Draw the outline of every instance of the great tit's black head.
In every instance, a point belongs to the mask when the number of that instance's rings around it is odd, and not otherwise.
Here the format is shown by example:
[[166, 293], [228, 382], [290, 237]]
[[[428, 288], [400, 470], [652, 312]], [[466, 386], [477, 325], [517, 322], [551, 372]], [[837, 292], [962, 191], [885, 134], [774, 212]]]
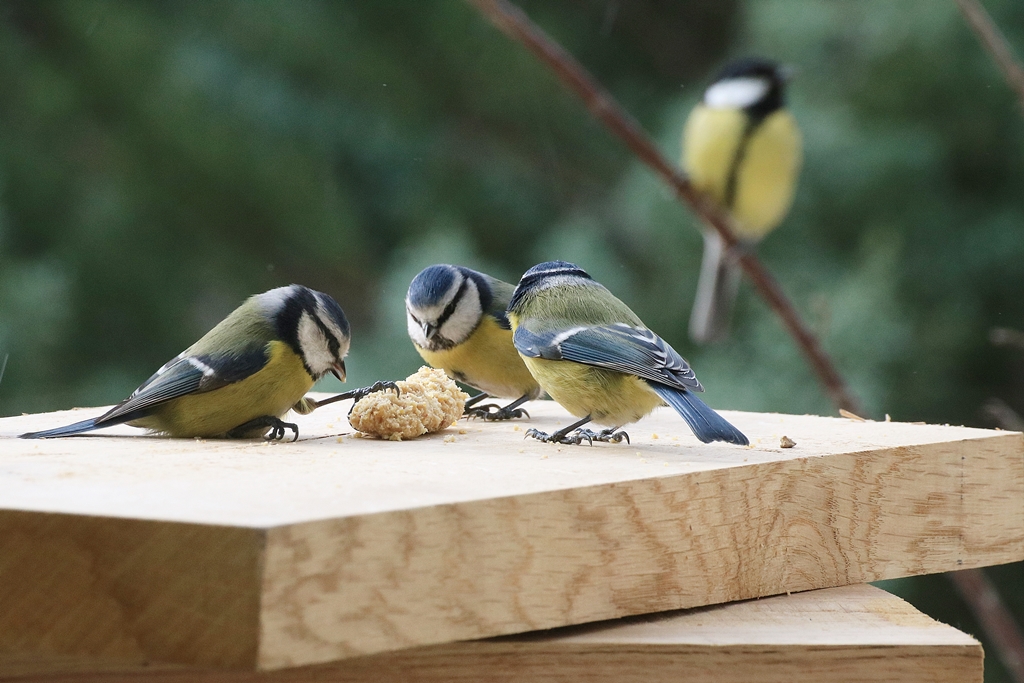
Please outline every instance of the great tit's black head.
[[784, 94], [788, 73], [786, 69], [774, 61], [758, 58], [743, 58], [729, 63], [719, 72], [710, 86], [706, 89], [703, 99], [704, 105], [711, 108], [742, 109], [757, 120], [785, 106]]
[[469, 337], [479, 324], [484, 311], [490, 306], [492, 294], [485, 276], [468, 268], [445, 264], [437, 264], [424, 269], [412, 281], [407, 292], [406, 303], [408, 332], [415, 345], [430, 350], [450, 348], [464, 341]]
[[561, 284], [578, 284], [582, 281], [592, 281], [591, 276], [577, 265], [565, 261], [557, 260], [542, 263], [532, 267], [524, 273], [512, 296], [508, 307], [508, 311], [514, 311], [527, 296], [541, 289]]
[[316, 381], [329, 371], [344, 382], [346, 371], [344, 361], [350, 347], [350, 326], [340, 305], [329, 295], [295, 284], [267, 291], [259, 297], [274, 310], [272, 314], [278, 336], [289, 344], [302, 359], [308, 373]]

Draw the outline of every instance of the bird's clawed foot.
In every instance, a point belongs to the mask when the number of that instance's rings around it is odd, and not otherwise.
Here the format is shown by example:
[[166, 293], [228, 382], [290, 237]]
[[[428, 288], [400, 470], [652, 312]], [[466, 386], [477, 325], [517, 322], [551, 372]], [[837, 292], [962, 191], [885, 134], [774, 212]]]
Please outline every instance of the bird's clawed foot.
[[230, 430], [226, 435], [230, 438], [242, 438], [251, 437], [255, 430], [270, 428], [269, 432], [259, 432], [266, 441], [278, 441], [283, 440], [286, 430], [291, 430], [294, 435], [292, 441], [296, 441], [299, 434], [298, 425], [286, 422], [274, 416], [261, 416]]
[[391, 390], [395, 391], [396, 395], [400, 395], [400, 390], [397, 384], [392, 381], [378, 381], [369, 386], [351, 390], [319, 401], [315, 401], [308, 397], [303, 400], [313, 405], [307, 412], [319, 407], [344, 400], [353, 399], [353, 405], [370, 394], [380, 391]]
[[393, 381], [378, 381], [369, 386], [347, 392], [348, 396], [352, 398], [355, 403], [372, 393], [388, 390], [393, 390], [396, 394], [396, 396], [400, 396], [400, 390], [397, 384]]
[[465, 409], [464, 416], [470, 418], [481, 418], [487, 421], [499, 421], [525, 417], [530, 417], [526, 410], [510, 405], [504, 407], [500, 407], [496, 404], [487, 404]]
[[280, 441], [284, 438], [286, 430], [290, 429], [293, 433], [293, 437], [292, 442], [296, 442], [299, 434], [298, 426], [294, 423], [288, 423], [281, 420], [277, 419], [275, 423], [271, 425], [271, 429], [263, 438], [268, 441]]
[[613, 443], [619, 443], [624, 440], [630, 444], [628, 433], [611, 428], [596, 432], [586, 428], [580, 428], [571, 433], [561, 431], [550, 434], [532, 428], [526, 431], [526, 437], [532, 437], [546, 443], [556, 443], [568, 445], [579, 445], [585, 441], [592, 446], [594, 441]]
[[471, 418], [478, 417], [488, 421], [499, 421], [525, 417], [530, 417], [526, 410], [518, 407], [529, 400], [529, 395], [522, 396], [504, 407], [500, 407], [496, 404], [474, 405], [487, 394], [481, 394], [467, 401], [464, 416]]
[[382, 391], [391, 390], [395, 391], [396, 397], [400, 396], [400, 390], [397, 384], [393, 381], [378, 381], [369, 386], [347, 392], [346, 393], [354, 400], [348, 414], [350, 417], [356, 404], [361, 400], [370, 394]]

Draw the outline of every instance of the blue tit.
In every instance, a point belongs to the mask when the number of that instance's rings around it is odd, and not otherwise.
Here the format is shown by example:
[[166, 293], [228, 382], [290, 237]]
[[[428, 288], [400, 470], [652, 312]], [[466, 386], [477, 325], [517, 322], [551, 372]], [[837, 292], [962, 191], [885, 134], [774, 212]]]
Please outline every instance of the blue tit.
[[[758, 59], [744, 59], [728, 64], [705, 91], [702, 101], [692, 111], [685, 125], [683, 139], [683, 165], [695, 187], [732, 213], [737, 236], [743, 248], [750, 248], [781, 223], [792, 203], [802, 159], [801, 135], [794, 118], [785, 107], [784, 93], [788, 73], [774, 62]], [[700, 343], [720, 341], [727, 337], [732, 310], [739, 287], [740, 273], [735, 254], [729, 254], [716, 230], [705, 230], [703, 261], [689, 328], [691, 338]]]
[[[511, 299], [507, 313], [512, 325], [514, 346], [544, 391], [580, 420], [550, 435], [531, 429], [528, 434], [543, 441], [570, 444], [593, 440], [617, 442], [628, 437], [619, 427], [637, 421], [665, 402], [674, 408], [702, 442], [721, 441], [747, 446], [748, 438], [694, 394], [704, 390], [686, 361], [667, 343], [644, 325], [632, 310], [579, 267], [561, 260], [538, 264], [524, 274]], [[598, 433], [581, 427], [591, 421], [611, 427]]]
[[[519, 405], [541, 396], [541, 389], [513, 346], [511, 330], [505, 309], [515, 289], [513, 285], [464, 267], [441, 264], [425, 268], [411, 281], [406, 298], [408, 331], [416, 350], [430, 366], [444, 370], [447, 375], [482, 392], [467, 402], [466, 414], [491, 420], [507, 419], [526, 415]], [[513, 402], [501, 408], [496, 405], [480, 406], [479, 402], [487, 397], [514, 398]]]
[[21, 438], [46, 438], [68, 436], [123, 423], [175, 437], [215, 437], [254, 438], [269, 433], [268, 438], [281, 439], [288, 428], [298, 437], [298, 426], [279, 419], [291, 409], [305, 415], [317, 405], [302, 396], [328, 371], [345, 381], [345, 358], [350, 346], [350, 326], [339, 304], [329, 296], [299, 285], [290, 285], [252, 296], [188, 349], [169, 361], [121, 403], [99, 417], [45, 431], [23, 434]]

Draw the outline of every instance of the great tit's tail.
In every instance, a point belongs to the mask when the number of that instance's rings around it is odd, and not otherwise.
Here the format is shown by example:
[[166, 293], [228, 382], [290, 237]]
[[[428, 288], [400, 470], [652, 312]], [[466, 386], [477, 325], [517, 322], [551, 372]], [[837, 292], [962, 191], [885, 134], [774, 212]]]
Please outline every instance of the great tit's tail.
[[719, 234], [714, 231], [704, 231], [704, 250], [697, 292], [691, 314], [689, 329], [691, 338], [697, 343], [711, 343], [723, 341], [728, 335], [733, 306], [737, 296], [740, 279], [740, 270], [734, 259], [728, 252]]
[[101, 426], [110, 426], [107, 424], [97, 425], [97, 418], [92, 418], [61, 427], [41, 431], [22, 434], [18, 438], [30, 439], [41, 438], [51, 438], [69, 436], [84, 433], [96, 429]]
[[655, 383], [649, 382], [650, 387], [685, 420], [699, 440], [703, 442], [722, 441], [738, 445], [748, 445], [749, 441], [745, 435], [690, 391], [682, 390]]

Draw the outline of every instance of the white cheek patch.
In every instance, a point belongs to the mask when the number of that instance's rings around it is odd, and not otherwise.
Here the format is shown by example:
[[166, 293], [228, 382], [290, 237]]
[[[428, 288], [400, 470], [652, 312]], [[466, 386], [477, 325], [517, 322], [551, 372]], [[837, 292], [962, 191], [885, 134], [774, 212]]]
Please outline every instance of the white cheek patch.
[[339, 328], [330, 314], [329, 314], [324, 305], [318, 298], [317, 307], [319, 319], [328, 329], [333, 336], [339, 343], [338, 356], [343, 359], [347, 354], [350, 343], [347, 335]]
[[429, 345], [427, 340], [423, 333], [421, 325], [415, 321], [411, 312], [407, 306], [407, 323], [408, 333], [411, 339], [420, 347], [427, 348]]
[[756, 103], [766, 96], [771, 87], [768, 79], [753, 77], [740, 77], [720, 81], [710, 86], [705, 92], [703, 100], [705, 105], [711, 108], [733, 108], [740, 109], [748, 107]]
[[318, 325], [307, 312], [303, 312], [298, 324], [297, 332], [299, 345], [307, 365], [315, 375], [321, 375], [326, 373], [334, 366], [335, 360], [328, 346], [327, 339]]
[[475, 330], [479, 323], [482, 313], [479, 294], [476, 284], [473, 280], [468, 280], [463, 294], [449, 318], [444, 322], [439, 331], [440, 335], [454, 343], [461, 343]]

